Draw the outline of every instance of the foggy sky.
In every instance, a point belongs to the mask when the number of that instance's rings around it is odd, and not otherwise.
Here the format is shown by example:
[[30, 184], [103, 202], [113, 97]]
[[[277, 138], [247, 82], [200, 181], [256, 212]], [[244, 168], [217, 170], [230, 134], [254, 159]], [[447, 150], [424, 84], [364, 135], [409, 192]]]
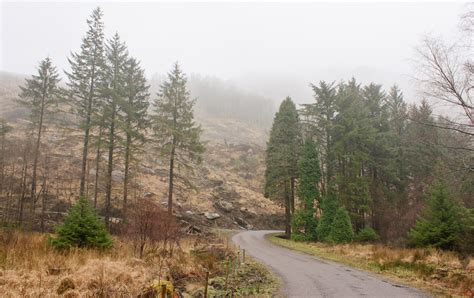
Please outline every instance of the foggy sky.
[[174, 61], [179, 61], [186, 72], [213, 76], [232, 81], [236, 85], [279, 101], [289, 94], [299, 103], [311, 100], [311, 91], [308, 86], [309, 82], [347, 80], [353, 76], [365, 83], [371, 81], [382, 83], [387, 87], [397, 82], [404, 90], [408, 101], [415, 101], [415, 90], [409, 78], [413, 72], [411, 60], [414, 56], [414, 48], [419, 42], [423, 34], [450, 35], [456, 32], [459, 17], [465, 5], [459, 2], [441, 3], [199, 3], [114, 3], [110, 2], [100, 3], [89, 2], [77, 3], [26, 3], [1, 2], [1, 51], [0, 70], [31, 75], [41, 58], [50, 56], [59, 69], [68, 69], [67, 57], [71, 51], [77, 51], [82, 37], [87, 30], [86, 21], [93, 8], [99, 5], [103, 8], [107, 37], [117, 32], [127, 44], [131, 54], [141, 60], [148, 76], [167, 72]]

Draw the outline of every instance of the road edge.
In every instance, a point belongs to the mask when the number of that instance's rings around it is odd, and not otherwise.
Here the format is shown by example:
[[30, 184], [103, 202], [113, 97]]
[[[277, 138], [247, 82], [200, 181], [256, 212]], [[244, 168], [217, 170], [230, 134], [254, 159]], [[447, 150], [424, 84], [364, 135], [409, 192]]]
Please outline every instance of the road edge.
[[369, 267], [365, 266], [357, 266], [358, 264], [343, 259], [327, 257], [329, 256], [324, 254], [319, 254], [314, 251], [310, 252], [285, 245], [277, 241], [279, 240], [296, 242], [294, 241], [277, 237], [277, 235], [284, 235], [281, 233], [269, 233], [264, 236], [265, 240], [274, 245], [297, 252], [305, 254], [321, 260], [331, 262], [349, 267], [356, 270], [359, 270], [365, 273], [397, 286], [401, 286], [409, 288], [427, 297], [435, 296], [436, 297], [450, 297], [450, 294], [439, 289], [434, 289], [426, 285], [418, 283], [413, 283], [408, 280], [399, 277], [392, 274], [383, 274], [379, 271], [373, 270]]

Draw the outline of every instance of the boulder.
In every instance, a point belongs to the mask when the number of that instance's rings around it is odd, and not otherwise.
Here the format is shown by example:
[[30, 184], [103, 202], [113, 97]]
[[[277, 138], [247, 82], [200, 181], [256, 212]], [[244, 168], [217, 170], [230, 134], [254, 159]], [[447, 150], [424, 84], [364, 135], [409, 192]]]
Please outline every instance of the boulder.
[[151, 198], [155, 196], [156, 194], [152, 192], [145, 192], [143, 195], [144, 198]]
[[225, 201], [221, 200], [214, 203], [214, 207], [215, 207], [219, 209], [224, 211], [225, 212], [230, 212], [232, 211], [234, 207], [232, 203]]
[[125, 174], [121, 171], [117, 170], [113, 170], [115, 171], [112, 171], [112, 180], [116, 182], [120, 182], [124, 180], [125, 176]]
[[253, 226], [246, 221], [242, 218], [240, 217], [236, 217], [235, 220], [238, 225], [243, 228], [249, 230], [253, 229]]
[[204, 215], [208, 220], [213, 220], [217, 219], [221, 217], [218, 213], [212, 212], [205, 212]]
[[144, 174], [153, 175], [155, 175], [155, 170], [152, 170], [154, 169], [147, 167], [143, 166], [139, 168], [140, 172]]

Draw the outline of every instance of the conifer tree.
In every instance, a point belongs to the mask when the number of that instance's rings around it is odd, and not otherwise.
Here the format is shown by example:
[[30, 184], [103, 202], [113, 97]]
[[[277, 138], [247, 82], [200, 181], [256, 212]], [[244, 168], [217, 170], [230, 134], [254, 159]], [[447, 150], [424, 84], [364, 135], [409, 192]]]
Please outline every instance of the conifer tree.
[[281, 104], [278, 112], [276, 113], [270, 133], [270, 138], [267, 144], [266, 155], [265, 188], [265, 196], [280, 201], [285, 207], [285, 216], [286, 220], [285, 233], [287, 238], [291, 238], [291, 210], [292, 182], [297, 174], [297, 163], [300, 144], [299, 129], [299, 119], [296, 107], [291, 98], [287, 97]]
[[298, 163], [298, 170], [299, 176], [297, 193], [298, 191], [298, 196], [303, 205], [303, 209], [297, 211], [294, 218], [300, 218], [300, 225], [304, 228], [305, 240], [316, 240], [316, 232], [317, 222], [314, 216], [315, 212], [315, 208], [314, 205], [316, 200], [319, 206], [320, 200], [319, 184], [321, 179], [321, 174], [316, 143], [311, 139], [307, 139], [304, 144], [301, 151], [301, 157]]
[[37, 170], [42, 137], [46, 120], [45, 116], [56, 106], [61, 95], [61, 92], [58, 84], [60, 80], [56, 68], [53, 66], [50, 58], [46, 58], [41, 61], [38, 70], [38, 75], [33, 75], [30, 79], [26, 79], [26, 85], [21, 87], [20, 99], [17, 102], [30, 109], [30, 118], [34, 133], [35, 142], [33, 152], [33, 161], [31, 185], [31, 192], [30, 196], [33, 203], [33, 210], [36, 200]]
[[104, 104], [102, 108], [103, 115], [107, 129], [107, 143], [108, 155], [107, 162], [106, 185], [105, 210], [105, 222], [108, 227], [111, 206], [112, 186], [112, 173], [114, 169], [114, 156], [119, 138], [118, 131], [119, 127], [122, 126], [122, 119], [119, 114], [124, 102], [125, 96], [125, 76], [126, 64], [128, 60], [128, 53], [126, 45], [120, 39], [117, 32], [113, 38], [108, 41], [106, 45], [106, 60], [101, 91], [101, 95], [104, 100]]
[[321, 216], [318, 223], [317, 230], [317, 236], [320, 241], [326, 241], [329, 236], [331, 229], [332, 224], [336, 213], [339, 207], [338, 201], [334, 193], [334, 191], [330, 191], [322, 201], [321, 206]]
[[302, 110], [302, 114], [307, 117], [306, 126], [309, 126], [312, 133], [317, 139], [317, 143], [320, 148], [321, 158], [323, 167], [325, 170], [322, 174], [322, 189], [323, 193], [330, 184], [334, 176], [335, 159], [332, 148], [334, 135], [333, 134], [333, 129], [336, 112], [336, 105], [337, 93], [333, 83], [328, 83], [322, 80], [318, 85], [310, 84], [314, 94], [315, 103], [304, 105], [304, 109]]
[[81, 128], [84, 132], [82, 148], [82, 160], [80, 178], [80, 197], [85, 194], [86, 169], [87, 163], [90, 137], [93, 121], [94, 112], [97, 110], [98, 101], [100, 96], [99, 92], [99, 88], [104, 62], [104, 25], [102, 19], [103, 14], [101, 8], [95, 8], [87, 22], [88, 28], [86, 35], [82, 40], [81, 48], [78, 53], [72, 53], [68, 60], [71, 67], [71, 71], [66, 73], [69, 81], [67, 84], [69, 88], [72, 103], [76, 113], [82, 119]]
[[86, 248], [95, 248], [104, 249], [108, 248], [112, 245], [112, 241], [106, 230], [104, 225], [89, 204], [85, 198], [80, 198], [78, 202], [68, 211], [63, 224], [59, 225], [56, 229], [57, 237], [50, 239], [50, 244], [57, 249], [68, 249], [73, 247]]
[[409, 235], [410, 243], [415, 246], [430, 246], [438, 248], [451, 250], [455, 248], [456, 242], [460, 234], [463, 229], [460, 218], [460, 210], [455, 204], [451, 198], [445, 185], [439, 182], [432, 190], [425, 209], [422, 214], [418, 219], [414, 228], [410, 230]]
[[339, 207], [334, 217], [328, 239], [331, 242], [340, 243], [344, 243], [352, 241], [353, 237], [353, 232], [350, 217], [347, 211], [344, 207]]
[[[202, 132], [201, 127], [195, 123], [193, 108], [197, 99], [190, 99], [190, 94], [187, 88], [187, 79], [177, 63], [175, 63], [172, 70], [168, 74], [167, 79], [160, 87], [158, 97], [155, 101], [155, 114], [153, 117], [153, 122], [155, 139], [159, 146], [159, 150], [160, 154], [169, 160], [168, 210], [168, 214], [172, 216], [173, 194], [175, 186], [175, 178], [185, 178], [175, 172], [175, 168], [186, 170], [193, 170], [193, 164], [201, 161], [201, 156], [204, 151], [204, 146], [199, 139]], [[188, 183], [188, 181], [182, 179], [182, 182]]]
[[145, 75], [143, 70], [136, 59], [130, 58], [125, 66], [125, 84], [124, 88], [125, 94], [125, 101], [123, 104], [123, 109], [125, 116], [125, 122], [124, 127], [125, 131], [124, 162], [125, 166], [124, 173], [123, 202], [124, 206], [127, 206], [128, 189], [130, 165], [139, 149], [145, 141], [145, 132], [149, 124], [147, 112], [149, 105], [149, 93]]

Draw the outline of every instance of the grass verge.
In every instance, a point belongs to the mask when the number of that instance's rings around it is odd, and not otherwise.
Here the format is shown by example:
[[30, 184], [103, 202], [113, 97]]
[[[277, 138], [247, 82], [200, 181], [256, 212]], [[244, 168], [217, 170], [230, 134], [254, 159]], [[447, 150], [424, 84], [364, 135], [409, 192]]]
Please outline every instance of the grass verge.
[[333, 245], [316, 242], [298, 242], [278, 237], [281, 234], [270, 234], [265, 237], [274, 244], [322, 258], [323, 259], [341, 263], [356, 268], [375, 273], [395, 282], [419, 288], [438, 296], [459, 297], [474, 297], [474, 282], [473, 278], [474, 268], [474, 262], [472, 258], [462, 265], [454, 253], [441, 251], [433, 249], [419, 249], [391, 248], [387, 246], [375, 244], [355, 244], [357, 243]]

